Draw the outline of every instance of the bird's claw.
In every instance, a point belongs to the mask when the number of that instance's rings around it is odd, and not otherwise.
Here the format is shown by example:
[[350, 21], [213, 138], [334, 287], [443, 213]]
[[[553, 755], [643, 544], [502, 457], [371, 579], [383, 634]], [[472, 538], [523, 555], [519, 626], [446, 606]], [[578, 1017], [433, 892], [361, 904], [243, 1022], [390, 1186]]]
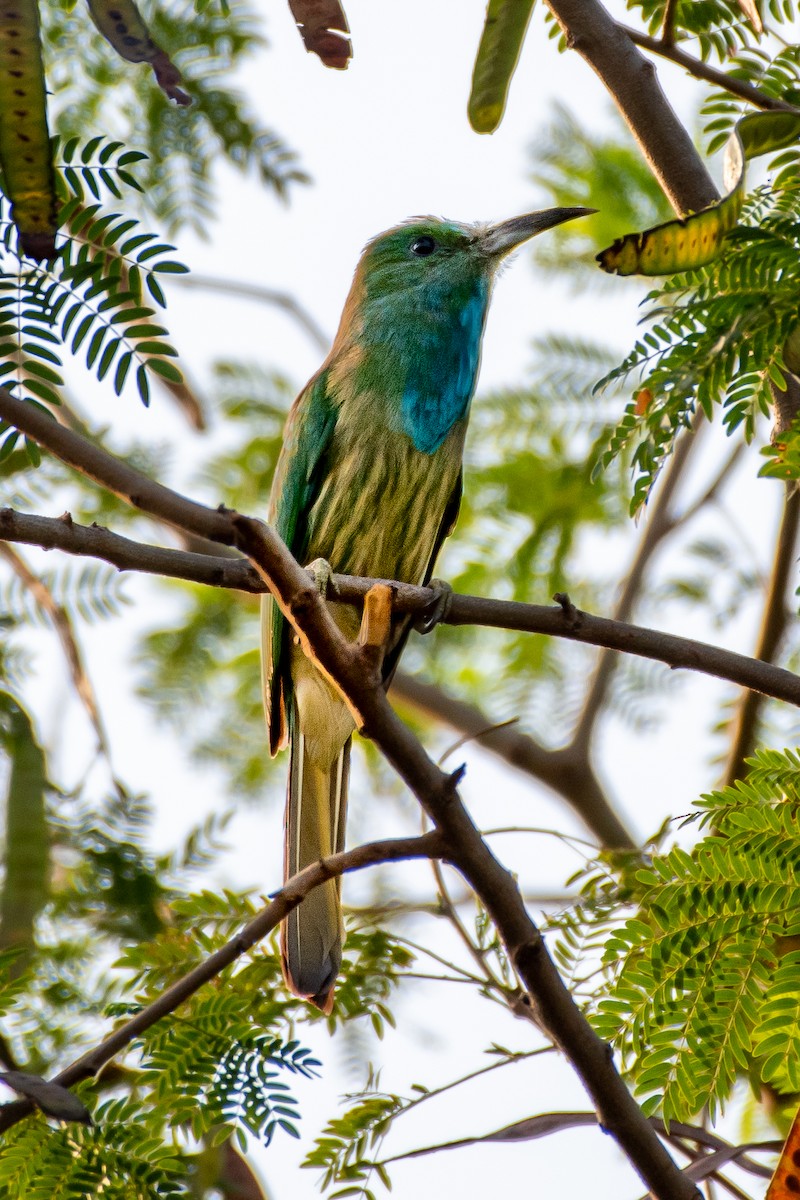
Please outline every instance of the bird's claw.
[[431, 632], [436, 626], [444, 621], [449, 611], [452, 602], [453, 590], [450, 584], [445, 581], [437, 579], [432, 579], [427, 586], [434, 594], [433, 599], [425, 610], [414, 622], [414, 628], [423, 635]]
[[330, 594], [335, 595], [337, 590], [333, 581], [333, 569], [328, 561], [320, 557], [305, 566], [305, 570], [310, 575], [318, 593], [324, 598]]

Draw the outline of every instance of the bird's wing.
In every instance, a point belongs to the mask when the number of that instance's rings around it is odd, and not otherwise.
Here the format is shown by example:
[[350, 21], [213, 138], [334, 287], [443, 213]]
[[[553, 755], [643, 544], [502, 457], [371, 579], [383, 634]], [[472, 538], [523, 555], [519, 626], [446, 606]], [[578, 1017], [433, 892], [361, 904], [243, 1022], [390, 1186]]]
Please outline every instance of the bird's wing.
[[[430, 582], [435, 563], [444, 541], [452, 532], [458, 517], [463, 491], [463, 471], [459, 471], [458, 477], [442, 515], [423, 577], [421, 581], [423, 586]], [[400, 627], [396, 641], [385, 657], [383, 667], [384, 686], [388, 688], [406, 644], [413, 622], [409, 616]]]
[[434, 566], [444, 541], [452, 532], [458, 519], [463, 492], [463, 471], [460, 470], [452, 491], [444, 510], [426, 569], [423, 581], [424, 585], [428, 584], [432, 576]]
[[[294, 403], [287, 422], [282, 450], [276, 469], [270, 509], [270, 522], [295, 558], [304, 564], [309, 538], [308, 517], [324, 481], [326, 456], [336, 422], [337, 410], [327, 392], [327, 372], [323, 372], [312, 379]], [[275, 754], [286, 741], [286, 691], [290, 684], [285, 618], [271, 595], [267, 593], [262, 600], [262, 686], [271, 753]]]

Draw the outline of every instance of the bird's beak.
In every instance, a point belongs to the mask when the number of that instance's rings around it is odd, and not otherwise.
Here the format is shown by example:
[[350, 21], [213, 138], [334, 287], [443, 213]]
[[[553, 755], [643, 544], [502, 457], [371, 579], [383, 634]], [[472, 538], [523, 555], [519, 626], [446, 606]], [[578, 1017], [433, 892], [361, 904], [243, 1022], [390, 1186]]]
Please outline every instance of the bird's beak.
[[492, 257], [502, 257], [527, 240], [546, 230], [568, 221], [592, 214], [598, 210], [582, 207], [563, 207], [536, 211], [490, 226], [485, 232], [481, 240], [484, 251]]

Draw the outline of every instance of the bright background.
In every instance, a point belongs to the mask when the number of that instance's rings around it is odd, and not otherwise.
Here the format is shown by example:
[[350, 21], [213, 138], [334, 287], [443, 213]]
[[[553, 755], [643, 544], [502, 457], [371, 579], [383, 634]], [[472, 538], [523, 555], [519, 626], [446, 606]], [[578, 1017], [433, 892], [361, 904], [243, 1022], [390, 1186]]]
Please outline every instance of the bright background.
[[[503, 219], [549, 203], [529, 180], [531, 142], [549, 119], [553, 97], [567, 103], [590, 130], [611, 129], [611, 108], [602, 87], [576, 54], [558, 55], [544, 33], [542, 11], [536, 9], [501, 128], [490, 138], [472, 133], [465, 116], [471, 69], [485, 14], [485, 0], [346, 0], [355, 54], [348, 72], [329, 71], [304, 51], [285, 2], [262, 3], [270, 49], [253, 60], [238, 82], [263, 117], [298, 151], [314, 185], [294, 188], [289, 206], [226, 167], [220, 175], [220, 219], [205, 241], [182, 236], [177, 251], [193, 271], [290, 291], [332, 336], [361, 246], [375, 233], [412, 214], [431, 213], [465, 221]], [[135, 603], [122, 623], [100, 624], [81, 633], [121, 778], [152, 796], [158, 810], [154, 839], [164, 849], [221, 803], [220, 780], [179, 760], [171, 733], [157, 730], [141, 705], [126, 703], [133, 636], [150, 625], [151, 583], [132, 577], [125, 590]], [[595, 1130], [582, 1130], [534, 1143], [456, 1150], [394, 1168], [395, 1197], [455, 1195], [468, 1200], [522, 1188], [537, 1196], [637, 1197], [643, 1189], [611, 1140]], [[397, 1007], [400, 1032], [365, 1044], [386, 1090], [406, 1093], [415, 1081], [434, 1087], [489, 1062], [482, 1051], [494, 1041], [523, 1050], [536, 1045], [536, 1031], [474, 996], [471, 988], [416, 983], [403, 989]], [[603, 728], [599, 762], [615, 780], [627, 823], [644, 838], [670, 813], [681, 813], [716, 779], [705, 736], [723, 690], [703, 679], [666, 706], [667, 719], [645, 737], [612, 722]], [[488, 324], [479, 393], [524, 379], [534, 333], [574, 330], [626, 350], [632, 341], [641, 291], [626, 285], [599, 293], [589, 286], [593, 263], [585, 266], [586, 289], [577, 291], [535, 271], [525, 250], [499, 280]], [[175, 343], [202, 390], [213, 359], [242, 357], [279, 369], [300, 386], [319, 364], [320, 354], [294, 322], [275, 308], [175, 286], [169, 292], [168, 324]], [[588, 1107], [580, 1086], [565, 1063], [552, 1055], [509, 1067], [430, 1103], [399, 1123], [384, 1151], [390, 1153], [491, 1130], [537, 1112]], [[270, 1149], [256, 1154], [259, 1167], [274, 1196], [303, 1200], [316, 1194], [316, 1173], [297, 1169], [313, 1132], [336, 1111], [337, 1096], [362, 1085], [366, 1071], [360, 1044], [331, 1042], [320, 1027], [311, 1040], [324, 1062], [323, 1078], [311, 1084], [293, 1080], [303, 1113], [301, 1145], [279, 1135]], [[470, 746], [457, 752], [469, 765], [464, 794], [475, 819], [485, 825], [525, 823], [584, 833], [564, 806]], [[84, 406], [115, 430], [182, 444], [178, 473], [188, 489], [201, 443], [159, 392], [145, 414], [132, 397], [88, 389], [82, 376], [72, 381]], [[219, 882], [272, 891], [280, 882], [280, 812], [273, 804], [243, 810], [227, 831], [231, 848], [218, 869]], [[59, 661], [41, 685], [50, 722], [41, 732], [46, 741], [60, 740], [62, 773], [82, 774], [92, 740], [81, 711], [65, 704], [69, 689]], [[580, 860], [545, 837], [496, 841], [497, 852], [545, 891], [559, 891]], [[773, 531], [778, 487], [745, 475], [754, 527]], [[677, 108], [687, 117], [697, 93], [672, 68], [658, 68]], [[729, 644], [752, 645], [747, 615], [729, 630], [680, 630]], [[387, 890], [427, 879], [425, 868], [408, 866], [386, 867]], [[391, 831], [414, 832], [418, 818], [410, 800], [402, 823], [391, 808]], [[381, 800], [352, 791], [352, 808]], [[620, 547], [595, 545], [586, 554], [620, 554]], [[212, 428], [201, 444], [226, 436], [212, 416]], [[53, 662], [52, 645], [37, 642], [38, 652]], [[530, 600], [548, 602], [533, 580]], [[358, 897], [358, 884], [350, 880], [347, 894]]]

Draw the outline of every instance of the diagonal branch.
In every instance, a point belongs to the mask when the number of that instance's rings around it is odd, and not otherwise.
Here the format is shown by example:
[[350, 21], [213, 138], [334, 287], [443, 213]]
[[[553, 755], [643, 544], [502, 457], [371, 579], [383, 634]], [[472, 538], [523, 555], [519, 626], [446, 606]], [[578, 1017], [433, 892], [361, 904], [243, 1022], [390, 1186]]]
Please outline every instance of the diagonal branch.
[[[475, 891], [485, 907], [528, 994], [534, 1017], [571, 1063], [592, 1100], [602, 1126], [613, 1136], [656, 1200], [697, 1200], [699, 1193], [670, 1157], [621, 1079], [605, 1043], [595, 1033], [575, 1003], [547, 951], [544, 941], [526, 909], [515, 878], [495, 857], [471, 819], [456, 790], [462, 771], [446, 776], [389, 706], [378, 671], [369, 671], [371, 658], [361, 646], [346, 643], [309, 575], [296, 563], [273, 531], [261, 523], [224, 510], [214, 512], [150, 481], [140, 479], [139, 473], [57, 424], [37, 409], [0, 390], [0, 416], [56, 452], [62, 449], [71, 465], [82, 470], [84, 449], [89, 459], [84, 472], [163, 521], [238, 548], [246, 553], [297, 633], [303, 649], [344, 698], [362, 734], [372, 738], [418, 800], [446, 843], [446, 856]], [[574, 612], [564, 611], [561, 618], [577, 629]]]
[[92, 480], [134, 506], [166, 523], [225, 545], [232, 545], [234, 536], [229, 519], [221, 511], [216, 512], [156, 482], [79, 433], [58, 423], [47, 410], [17, 399], [7, 389], [0, 387], [0, 418], [19, 429], [83, 476]]
[[[98, 1045], [90, 1049], [59, 1073], [52, 1082], [67, 1088], [97, 1075], [103, 1066], [164, 1017], [171, 1013], [275, 928], [313, 888], [341, 874], [384, 862], [441, 856], [444, 852], [444, 840], [437, 830], [421, 836], [391, 839], [370, 843], [333, 855], [310, 866], [289, 880], [265, 907], [239, 932], [222, 947], [168, 988], [155, 1000], [115, 1030]], [[30, 1101], [15, 1101], [0, 1107], [0, 1134], [34, 1111]]]
[[615, 21], [598, 0], [547, 0], [547, 4], [564, 32], [568, 45], [584, 58], [608, 90], [669, 201], [679, 215], [704, 208], [718, 199], [717, 190], [687, 131], [675, 113], [661, 88], [654, 64], [642, 54], [625, 29]]
[[[477, 744], [497, 755], [509, 765], [535, 778], [566, 800], [605, 849], [634, 849], [637, 843], [614, 811], [590, 762], [578, 763], [574, 755], [564, 750], [549, 750], [530, 735], [508, 725], [491, 727], [485, 714], [474, 705], [449, 695], [437, 686], [408, 675], [401, 670], [394, 676], [390, 695], [475, 740]], [[0, 511], [0, 531], [2, 527], [2, 515]]]
[[4, 559], [31, 594], [37, 604], [48, 617], [62, 647], [74, 688], [88, 716], [97, 737], [99, 747], [108, 760], [111, 752], [92, 683], [84, 665], [81, 651], [68, 614], [62, 605], [58, 604], [51, 591], [40, 577], [35, 574], [23, 557], [7, 545], [0, 542], [0, 558]]
[[738, 79], [684, 51], [673, 41], [659, 39], [630, 27], [620, 25], [623, 32], [639, 47], [681, 66], [692, 76], [714, 85], [763, 110], [771, 110], [797, 112], [797, 107], [775, 97], [770, 96], [757, 87], [744, 80]]
[[172, 276], [170, 286], [177, 285], [184, 289], [212, 291], [235, 297], [239, 297], [263, 303], [281, 309], [294, 319], [321, 353], [326, 354], [330, 346], [330, 339], [307, 310], [289, 293], [259, 285], [242, 281], [194, 274]]

